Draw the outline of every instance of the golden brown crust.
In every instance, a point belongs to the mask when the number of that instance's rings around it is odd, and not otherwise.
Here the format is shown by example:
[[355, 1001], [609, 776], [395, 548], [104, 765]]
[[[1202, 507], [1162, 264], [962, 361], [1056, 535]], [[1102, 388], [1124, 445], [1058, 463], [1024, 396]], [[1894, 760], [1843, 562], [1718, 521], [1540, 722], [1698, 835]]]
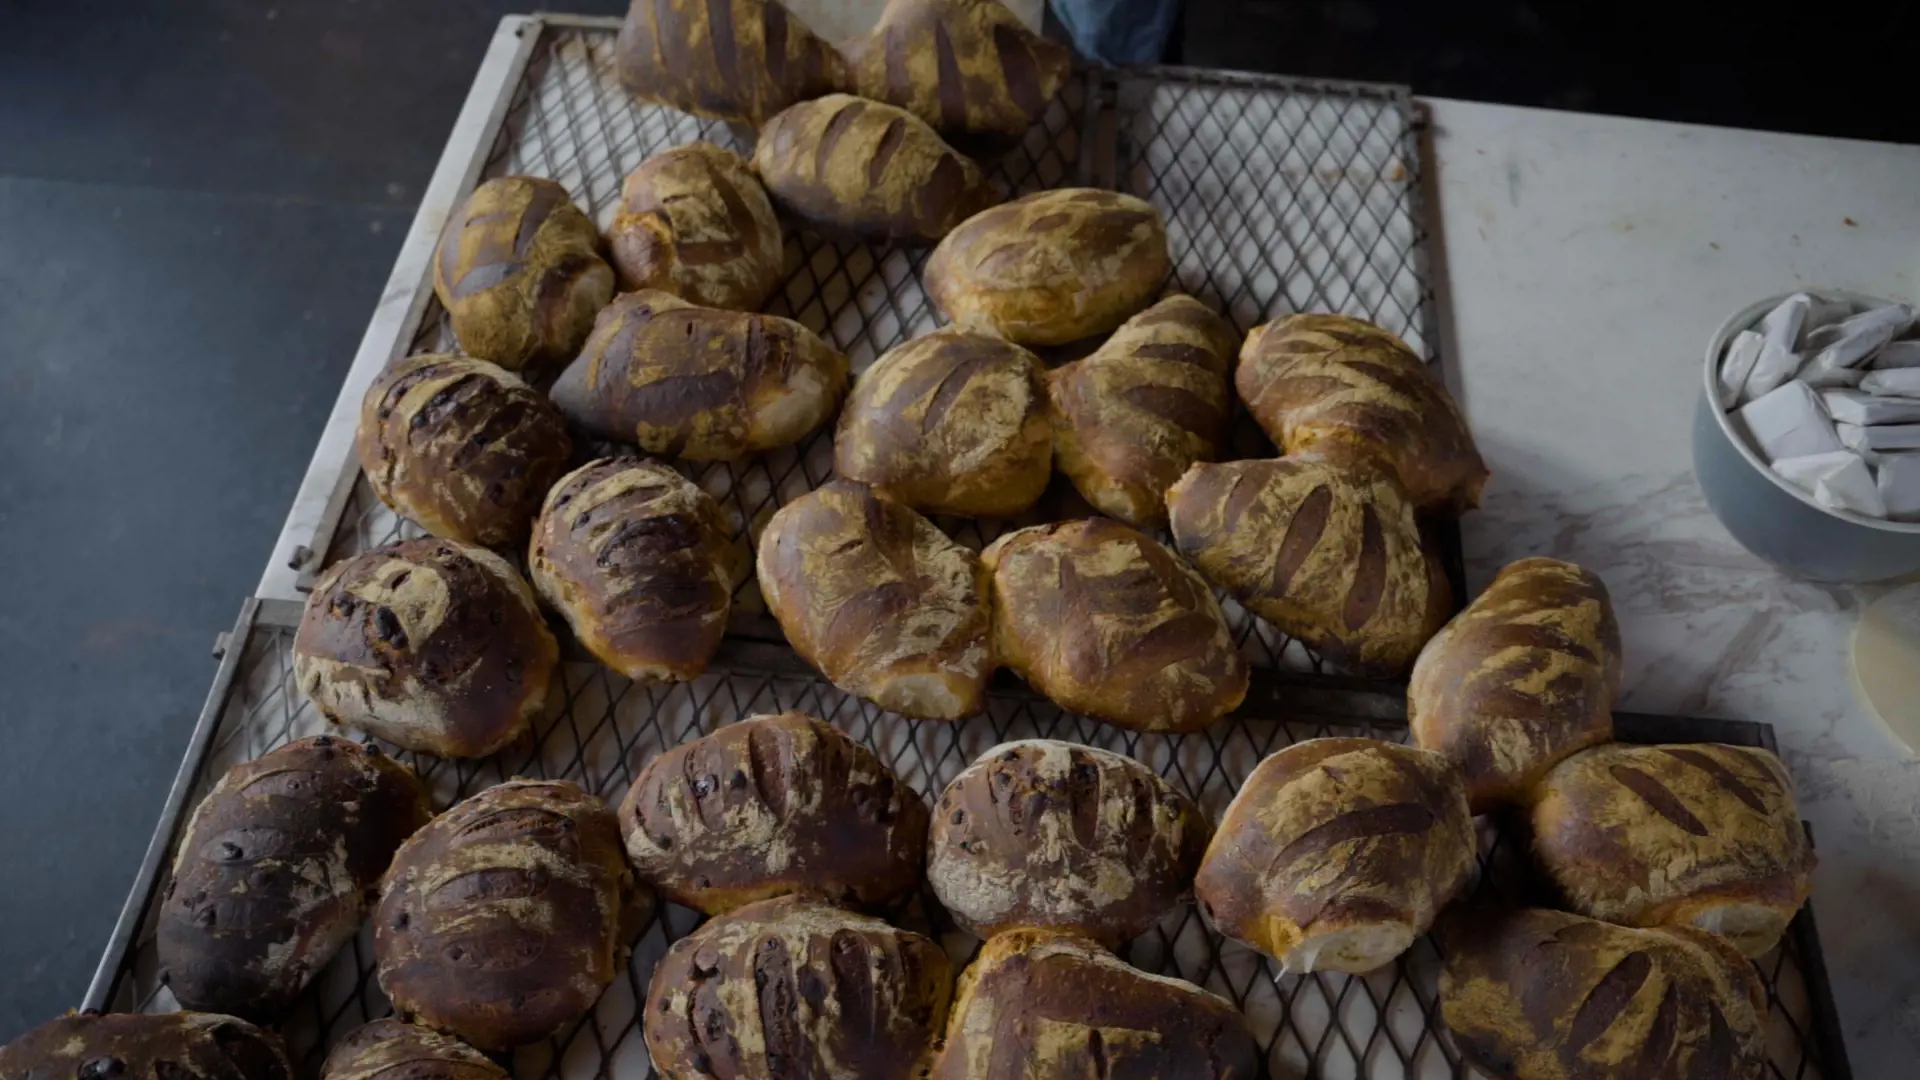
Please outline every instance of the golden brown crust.
[[1535, 789], [1532, 816], [1535, 855], [1576, 911], [1612, 922], [1642, 927], [1690, 925], [1726, 936], [1749, 957], [1768, 953], [1808, 895], [1816, 859], [1801, 823], [1789, 776], [1779, 758], [1764, 749], [1713, 744], [1638, 746], [1612, 744], [1583, 751], [1558, 764]]
[[522, 543], [543, 495], [564, 469], [573, 448], [562, 417], [543, 396], [503, 369], [485, 361], [448, 354], [421, 354], [396, 362], [374, 379], [363, 400], [354, 441], [358, 458], [371, 487], [385, 504], [436, 536], [491, 547], [510, 547]]
[[773, 515], [760, 539], [757, 577], [768, 607], [797, 653], [840, 688], [903, 715], [942, 720], [972, 715], [984, 708], [986, 683], [993, 670], [986, 570], [974, 553], [950, 539], [926, 518], [856, 482], [840, 478], [794, 500]]
[[1062, 344], [1113, 329], [1144, 306], [1159, 288], [1171, 269], [1164, 224], [1157, 210], [1143, 200], [1111, 191], [1083, 188], [1064, 188], [1035, 193], [976, 214], [952, 230], [930, 256], [922, 276], [926, 291], [937, 307], [961, 328], [994, 334], [1021, 344]]
[[228, 770], [195, 809], [181, 841], [161, 903], [156, 948], [169, 987], [183, 1007], [267, 1020], [276, 1018], [343, 944], [355, 935], [395, 849], [432, 815], [426, 792], [411, 770], [373, 748], [328, 735], [292, 742]]
[[485, 790], [451, 807], [403, 844], [385, 878], [373, 922], [379, 984], [401, 1015], [452, 1033], [484, 1050], [504, 1050], [550, 1036], [587, 1013], [615, 973], [620, 922], [632, 889], [614, 813], [572, 782], [515, 780]]
[[776, 0], [634, 0], [615, 41], [615, 67], [621, 83], [640, 98], [697, 115], [756, 126], [787, 107], [849, 86], [852, 79], [840, 54]]
[[1402, 676], [1451, 611], [1451, 592], [1437, 558], [1424, 546], [1411, 503], [1390, 476], [1371, 469], [1347, 467], [1308, 456], [1194, 465], [1166, 494], [1175, 545], [1206, 577], [1277, 628], [1342, 665], [1380, 676]]
[[1259, 1051], [1239, 1012], [1229, 1002], [1188, 982], [1138, 971], [1086, 938], [1049, 930], [1021, 930], [1000, 934], [987, 941], [960, 979], [941, 1052], [931, 1069], [931, 1080], [1081, 1080], [1086, 1077], [1141, 1078], [1145, 1080], [1250, 1080], [1258, 1074]]
[[871, 485], [892, 499], [924, 512], [980, 516], [1010, 516], [1029, 508], [1044, 491], [1050, 475], [1052, 432], [1047, 418], [1044, 368], [1030, 352], [997, 338], [945, 328], [909, 341], [884, 354], [860, 376], [840, 417], [835, 438], [835, 473]]
[[360, 728], [403, 748], [448, 757], [484, 757], [517, 739], [543, 710], [559, 650], [528, 585], [512, 565], [491, 551], [436, 538], [394, 543], [342, 561], [321, 575], [310, 592], [294, 644], [293, 668], [298, 686], [334, 722]]
[[39, 1025], [0, 1049], [0, 1076], [30, 1080], [290, 1080], [294, 1076], [279, 1037], [232, 1016], [196, 1012], [152, 1014], [70, 1014]]
[[814, 230], [835, 237], [910, 244], [936, 242], [963, 221], [998, 200], [977, 164], [951, 147], [915, 115], [892, 105], [843, 94], [835, 94], [792, 106], [766, 122], [759, 135], [752, 161], [770, 194], [785, 212]]
[[929, 812], [919, 795], [896, 777], [873, 752], [838, 729], [800, 712], [751, 717], [655, 757], [636, 777], [619, 811], [627, 851], [640, 877], [667, 898], [710, 915], [723, 914], [755, 901], [791, 893], [868, 908], [887, 904], [917, 887], [925, 854]]
[[320, 1074], [323, 1080], [509, 1080], [510, 1074], [479, 1051], [450, 1036], [391, 1018], [371, 1022], [346, 1035], [330, 1050]]
[[1419, 508], [1459, 511], [1475, 507], [1488, 474], [1456, 402], [1425, 362], [1397, 337], [1370, 323], [1334, 314], [1303, 314], [1286, 317], [1251, 330], [1242, 348], [1235, 387], [1248, 410], [1286, 455], [1312, 450], [1331, 460], [1371, 461], [1394, 473]]
[[1056, 461], [1082, 495], [1101, 512], [1142, 529], [1166, 527], [1166, 491], [1194, 462], [1216, 460], [1224, 450], [1232, 401], [1227, 376], [1238, 339], [1231, 326], [1204, 304], [1186, 295], [1168, 296], [1124, 324], [1092, 355], [1052, 371], [1048, 385]]
[[994, 651], [998, 658], [1062, 708], [1137, 731], [1182, 732], [1205, 728], [1237, 706], [1245, 695], [1250, 675], [1210, 588], [1174, 554], [1139, 531], [1104, 518], [1031, 527], [1001, 536], [981, 556], [991, 576]]
[[1498, 1080], [1759, 1080], [1765, 1069], [1765, 991], [1751, 964], [1716, 936], [1690, 929], [1633, 930], [1555, 911], [1531, 909], [1509, 912], [1471, 912], [1443, 919], [1442, 938], [1447, 962], [1440, 981], [1440, 1012], [1466, 1059]]
[[784, 258], [782, 229], [764, 188], [742, 156], [707, 142], [694, 142], [655, 154], [627, 175], [608, 235], [611, 258], [623, 290], [660, 289], [698, 305], [748, 311], [758, 310], [782, 279]]
[[449, 315], [462, 351], [514, 371], [545, 372], [571, 359], [591, 327], [594, 315], [614, 294], [614, 271], [601, 257], [599, 238], [592, 221], [572, 203], [568, 190], [551, 180], [510, 175], [483, 182], [449, 218], [434, 260], [436, 296]]
[[580, 643], [613, 670], [632, 679], [684, 681], [703, 671], [725, 634], [734, 584], [744, 569], [718, 505], [704, 491], [664, 463], [634, 458], [599, 459], [570, 473], [552, 488], [535, 528], [527, 562], [539, 595], [566, 619]]
[[947, 1014], [953, 982], [945, 951], [933, 941], [869, 918], [795, 896], [759, 902], [711, 920], [672, 945], [656, 967], [644, 1009], [646, 1042], [656, 1069], [665, 1080], [730, 1080], [747, 1077], [808, 1077], [817, 1080], [903, 1080], [924, 1075], [926, 1055]]
[[599, 438], [635, 443], [646, 452], [695, 460], [730, 460], [795, 443], [831, 419], [847, 387], [847, 358], [797, 322], [785, 318], [695, 306], [663, 291], [644, 290], [620, 296], [601, 312], [582, 351], [555, 382], [550, 395], [562, 414]]
[[1484, 592], [1425, 645], [1414, 667], [1407, 696], [1409, 724], [1416, 744], [1446, 754], [1462, 770], [1476, 814], [1505, 803], [1518, 803], [1552, 766], [1574, 752], [1612, 739], [1612, 706], [1621, 681], [1621, 636], [1607, 590], [1599, 576], [1574, 564], [1546, 558], [1526, 558], [1504, 567]]
[[1476, 861], [1477, 839], [1461, 779], [1442, 755], [1372, 739], [1324, 738], [1299, 742], [1267, 758], [1251, 774], [1227, 810], [1196, 877], [1196, 897], [1214, 928], [1275, 958], [1291, 973], [1325, 970], [1366, 972], [1389, 962], [1430, 927], [1438, 912], [1466, 886]]
[[943, 905], [962, 928], [982, 938], [1018, 928], [1051, 928], [1084, 934], [1113, 947], [1144, 933], [1188, 891], [1211, 832], [1205, 817], [1190, 800], [1141, 763], [1120, 754], [1068, 742], [1035, 739], [1006, 743], [989, 750], [955, 778], [938, 799], [928, 846], [927, 878]]

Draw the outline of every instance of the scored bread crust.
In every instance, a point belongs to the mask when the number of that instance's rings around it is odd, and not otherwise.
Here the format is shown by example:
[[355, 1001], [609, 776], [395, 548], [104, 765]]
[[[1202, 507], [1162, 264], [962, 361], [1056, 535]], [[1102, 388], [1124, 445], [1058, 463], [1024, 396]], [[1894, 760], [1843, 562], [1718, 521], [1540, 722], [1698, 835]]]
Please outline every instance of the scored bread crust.
[[641, 99], [707, 117], [755, 126], [794, 103], [850, 86], [851, 76], [841, 55], [777, 0], [633, 0], [615, 40], [614, 66], [619, 82]]
[[388, 1017], [365, 1024], [342, 1038], [328, 1053], [319, 1080], [378, 1080], [383, 1077], [411, 1080], [510, 1080], [510, 1074], [479, 1051], [446, 1034]]
[[746, 160], [736, 153], [706, 142], [695, 142], [654, 154], [626, 176], [608, 235], [610, 256], [623, 290], [660, 289], [697, 305], [747, 311], [758, 310], [781, 281], [784, 265], [783, 233], [768, 195]]
[[281, 1037], [233, 1016], [185, 1011], [169, 1013], [81, 1013], [62, 1016], [33, 1028], [0, 1049], [0, 1076], [36, 1080], [111, 1078], [115, 1080], [294, 1080]]

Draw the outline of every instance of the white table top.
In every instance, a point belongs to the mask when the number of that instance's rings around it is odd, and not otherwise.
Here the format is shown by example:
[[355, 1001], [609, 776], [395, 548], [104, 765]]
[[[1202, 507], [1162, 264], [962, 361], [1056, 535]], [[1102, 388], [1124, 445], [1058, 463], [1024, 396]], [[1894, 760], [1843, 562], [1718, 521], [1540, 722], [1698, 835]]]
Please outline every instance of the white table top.
[[1803, 137], [1431, 100], [1439, 217], [1443, 344], [1453, 380], [1493, 474], [1482, 508], [1463, 524], [1470, 587], [1479, 590], [1503, 563], [1527, 555], [1561, 556], [1596, 570], [1610, 586], [1628, 654], [1622, 710], [1756, 720], [1774, 725], [1821, 855], [1813, 901], [1855, 1075], [1864, 1080], [1909, 1075], [1920, 1052], [1920, 764], [1855, 697], [1847, 652], [1858, 611], [1882, 590], [1796, 583], [1744, 552], [1712, 516], [1691, 473], [1690, 427], [1707, 339], [1727, 314], [1757, 298], [1813, 284], [1911, 300], [1920, 297], [1920, 148]]

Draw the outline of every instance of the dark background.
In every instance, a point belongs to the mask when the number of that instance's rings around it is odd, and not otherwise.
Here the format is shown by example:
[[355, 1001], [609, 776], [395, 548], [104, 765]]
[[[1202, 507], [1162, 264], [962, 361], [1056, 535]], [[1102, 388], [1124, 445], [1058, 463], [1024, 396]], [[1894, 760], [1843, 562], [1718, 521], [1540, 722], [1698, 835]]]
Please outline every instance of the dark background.
[[[214, 668], [207, 650], [253, 586], [497, 18], [539, 6], [524, 0], [185, 0], [157, 4], [0, 1], [0, 691], [7, 703], [0, 836], [0, 1041], [79, 1002], [140, 859]], [[1176, 60], [1214, 66], [1402, 82], [1425, 94], [1844, 136], [1920, 142], [1910, 56], [1920, 23], [1911, 6], [1826, 5], [1776, 21], [1691, 14], [1683, 4], [1559, 6], [1194, 0], [1173, 45]], [[621, 0], [550, 0], [570, 10], [618, 13]]]

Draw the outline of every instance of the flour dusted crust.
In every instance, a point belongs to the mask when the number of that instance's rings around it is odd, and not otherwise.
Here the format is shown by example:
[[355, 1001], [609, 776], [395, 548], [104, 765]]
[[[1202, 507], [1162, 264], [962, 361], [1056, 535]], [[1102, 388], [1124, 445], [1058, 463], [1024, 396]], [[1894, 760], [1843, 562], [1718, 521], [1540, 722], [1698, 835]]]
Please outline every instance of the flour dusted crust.
[[293, 1076], [280, 1038], [233, 1016], [188, 1011], [156, 1014], [129, 1013], [71, 1014], [41, 1024], [0, 1049], [0, 1076], [33, 1080], [205, 1080], [292, 1080]]
[[448, 1035], [388, 1017], [368, 1023], [345, 1036], [331, 1048], [320, 1074], [320, 1080], [454, 1080], [509, 1080], [510, 1074], [483, 1053]]
[[614, 68], [622, 85], [644, 100], [703, 116], [756, 126], [790, 105], [848, 87], [851, 78], [839, 53], [776, 0], [634, 0], [615, 40]]
[[627, 175], [608, 235], [611, 258], [623, 290], [659, 289], [698, 305], [747, 311], [758, 310], [781, 281], [784, 258], [782, 229], [763, 186], [741, 155], [706, 142], [695, 142], [656, 153]]

